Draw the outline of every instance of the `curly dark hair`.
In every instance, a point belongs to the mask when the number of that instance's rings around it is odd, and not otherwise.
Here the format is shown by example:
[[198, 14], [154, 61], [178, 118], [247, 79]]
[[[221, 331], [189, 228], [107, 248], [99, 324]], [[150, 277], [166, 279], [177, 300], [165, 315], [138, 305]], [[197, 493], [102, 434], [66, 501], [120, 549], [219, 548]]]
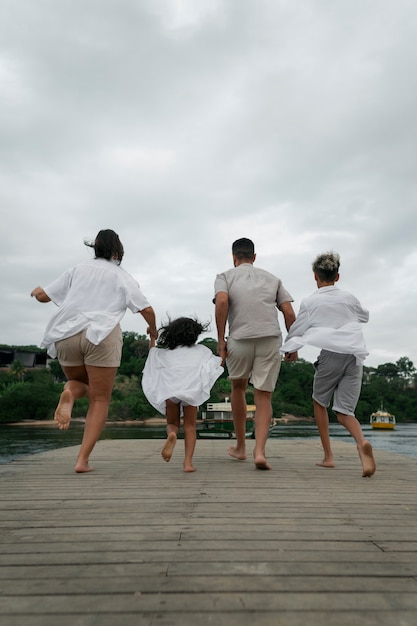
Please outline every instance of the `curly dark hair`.
[[94, 241], [91, 242], [85, 241], [85, 245], [94, 248], [95, 258], [103, 258], [107, 260], [115, 259], [120, 266], [120, 264], [124, 255], [124, 249], [117, 233], [110, 229], [107, 229], [99, 231]]
[[162, 326], [159, 330], [160, 334], [157, 341], [157, 346], [163, 348], [174, 349], [179, 346], [191, 346], [195, 344], [199, 335], [208, 329], [209, 323], [203, 324], [196, 319], [187, 317], [180, 317], [173, 320], [168, 319], [168, 323]]

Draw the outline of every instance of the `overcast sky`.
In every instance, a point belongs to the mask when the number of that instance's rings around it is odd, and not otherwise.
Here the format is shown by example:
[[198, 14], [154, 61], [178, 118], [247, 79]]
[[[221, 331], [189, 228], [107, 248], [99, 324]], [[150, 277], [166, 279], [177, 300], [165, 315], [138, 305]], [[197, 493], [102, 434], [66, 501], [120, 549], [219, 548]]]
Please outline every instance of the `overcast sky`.
[[[417, 366], [417, 69], [417, 3], [409, 0], [33, 0], [2, 0], [0, 7], [0, 195], [3, 265], [1, 282], [0, 343], [11, 345], [39, 345], [54, 305], [41, 305], [28, 295], [36, 285], [43, 286], [71, 266], [92, 256], [82, 242], [104, 228], [117, 230], [126, 250], [122, 266], [137, 279], [161, 322], [178, 315], [197, 315], [201, 321], [213, 320], [208, 336], [216, 337], [212, 301], [215, 275], [231, 266], [231, 245], [234, 239], [248, 236], [255, 241], [258, 265], [278, 275], [292, 295], [296, 312], [303, 297], [316, 290], [310, 264], [318, 253], [333, 249], [341, 254], [341, 287], [353, 292], [370, 312], [370, 320], [364, 329], [370, 355], [364, 364], [374, 366], [408, 356]], [[143, 334], [147, 328], [142, 318], [127, 311], [121, 328]], [[318, 349], [304, 348], [299, 356], [313, 361]]]

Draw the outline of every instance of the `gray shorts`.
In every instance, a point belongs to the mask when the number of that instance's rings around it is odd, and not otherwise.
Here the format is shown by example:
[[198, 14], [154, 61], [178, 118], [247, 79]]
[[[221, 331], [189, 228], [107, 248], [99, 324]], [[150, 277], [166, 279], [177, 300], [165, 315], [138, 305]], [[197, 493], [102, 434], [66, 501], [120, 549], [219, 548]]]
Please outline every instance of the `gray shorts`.
[[276, 337], [272, 336], [253, 339], [237, 339], [229, 338], [227, 342], [227, 357], [226, 362], [230, 379], [248, 379], [255, 388], [262, 391], [273, 392], [279, 375], [281, 364], [281, 356], [279, 350], [282, 342], [280, 337]]
[[118, 324], [109, 335], [97, 346], [86, 339], [86, 329], [73, 336], [67, 338], [56, 342], [57, 357], [61, 365], [70, 367], [73, 366], [87, 365], [99, 367], [119, 367], [121, 359], [122, 348], [123, 344], [121, 327]]
[[337, 413], [354, 416], [356, 406], [360, 396], [362, 381], [363, 369], [362, 365], [356, 365], [356, 356], [322, 350], [315, 365], [316, 371], [313, 384], [313, 399], [322, 406], [328, 407], [333, 394], [334, 396], [332, 409]]

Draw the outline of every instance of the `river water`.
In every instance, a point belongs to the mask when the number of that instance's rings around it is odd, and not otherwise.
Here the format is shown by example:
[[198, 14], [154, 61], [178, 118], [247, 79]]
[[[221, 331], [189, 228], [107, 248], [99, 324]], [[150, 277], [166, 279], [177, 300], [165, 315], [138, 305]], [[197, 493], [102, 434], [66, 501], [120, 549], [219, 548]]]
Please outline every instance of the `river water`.
[[[68, 431], [60, 431], [52, 421], [41, 426], [37, 425], [14, 425], [0, 426], [0, 464], [5, 464], [24, 457], [41, 452], [68, 446], [80, 446], [83, 430], [83, 425], [73, 421]], [[399, 423], [393, 431], [375, 431], [368, 425], [361, 425], [365, 435], [376, 450], [382, 450], [417, 458], [417, 424], [403, 424]], [[145, 426], [119, 423], [121, 424], [107, 424], [100, 439], [165, 439], [165, 425]], [[318, 439], [317, 427], [313, 424], [285, 424], [274, 428], [270, 437], [284, 439]], [[330, 423], [330, 434], [332, 439], [353, 442], [353, 440], [344, 428], [336, 423]]]

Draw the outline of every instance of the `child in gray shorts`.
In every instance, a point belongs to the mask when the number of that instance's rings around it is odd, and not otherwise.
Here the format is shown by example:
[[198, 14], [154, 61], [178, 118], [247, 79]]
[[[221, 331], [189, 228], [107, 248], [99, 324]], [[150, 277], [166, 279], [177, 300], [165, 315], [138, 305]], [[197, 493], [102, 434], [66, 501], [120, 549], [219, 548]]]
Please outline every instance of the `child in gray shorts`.
[[327, 252], [317, 256], [312, 266], [318, 290], [301, 302], [299, 313], [287, 336], [281, 350], [286, 356], [297, 351], [306, 344], [317, 346], [321, 351], [315, 366], [313, 389], [314, 414], [324, 452], [324, 459], [316, 465], [327, 468], [333, 468], [335, 464], [330, 442], [327, 408], [333, 395], [333, 408], [340, 423], [346, 428], [356, 441], [364, 477], [370, 477], [375, 473], [376, 467], [371, 444], [365, 439], [360, 424], [354, 414], [361, 390], [363, 367], [363, 362], [368, 353], [360, 324], [368, 322], [369, 313], [351, 293], [339, 289], [335, 284], [339, 279], [340, 256], [333, 252]]

